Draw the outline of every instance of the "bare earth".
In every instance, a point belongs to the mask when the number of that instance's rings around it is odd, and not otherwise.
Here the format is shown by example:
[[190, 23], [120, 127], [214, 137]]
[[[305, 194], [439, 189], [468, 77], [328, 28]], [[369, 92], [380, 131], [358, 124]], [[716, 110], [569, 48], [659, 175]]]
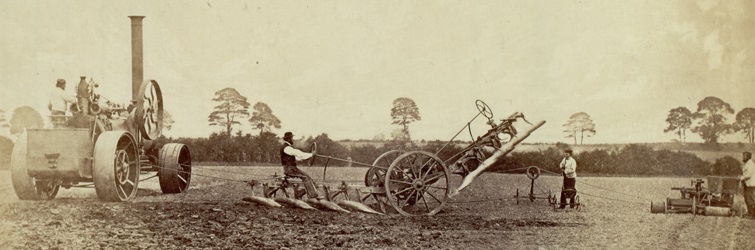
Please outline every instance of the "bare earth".
[[[263, 178], [281, 169], [275, 168], [195, 167], [191, 189], [185, 194], [165, 195], [160, 192], [156, 178], [141, 182], [138, 197], [131, 202], [111, 203], [97, 201], [93, 188], [62, 190], [56, 199], [49, 201], [19, 201], [13, 192], [8, 170], [0, 172], [0, 249], [156, 249], [287, 249], [377, 248], [436, 249], [641, 249], [751, 249], [752, 235], [755, 230], [755, 220], [733, 217], [711, 217], [676, 214], [650, 214], [648, 201], [678, 195], [670, 191], [670, 187], [689, 185], [689, 178], [626, 178], [580, 177], [577, 184], [583, 208], [579, 211], [569, 209], [555, 211], [542, 200], [517, 202], [512, 197], [518, 188], [527, 193], [530, 181], [523, 175], [485, 174], [459, 196], [451, 199], [443, 212], [431, 217], [406, 217], [398, 215], [375, 215], [359, 213], [345, 213], [264, 207], [241, 201], [242, 197], [251, 196], [250, 188], [243, 182], [217, 179], [210, 176], [236, 180]], [[329, 168], [328, 179], [359, 180], [367, 169]], [[559, 190], [561, 178], [542, 175], [536, 182], [536, 193]], [[322, 178], [322, 168], [304, 168], [316, 178]], [[631, 194], [640, 197], [629, 197], [615, 192]]]

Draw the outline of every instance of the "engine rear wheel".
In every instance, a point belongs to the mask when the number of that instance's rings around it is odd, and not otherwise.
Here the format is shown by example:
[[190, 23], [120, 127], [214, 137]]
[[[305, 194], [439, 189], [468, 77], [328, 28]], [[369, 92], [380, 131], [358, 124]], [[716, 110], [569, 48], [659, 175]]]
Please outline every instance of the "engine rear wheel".
[[26, 159], [27, 155], [27, 134], [23, 133], [16, 142], [13, 149], [11, 157], [11, 175], [14, 191], [19, 199], [24, 200], [47, 200], [55, 198], [59, 190], [59, 185], [52, 181], [48, 180], [39, 180], [28, 175], [27, 170], [27, 163]]
[[158, 172], [160, 187], [163, 193], [183, 193], [188, 189], [191, 179], [191, 172], [192, 168], [191, 155], [189, 149], [186, 145], [178, 143], [169, 143], [162, 147], [159, 154]]
[[135, 197], [137, 192], [140, 172], [140, 163], [138, 157], [137, 149], [134, 138], [129, 132], [119, 131], [108, 131], [103, 133], [98, 137], [95, 147], [94, 153], [95, 153], [93, 177], [96, 192], [101, 201], [125, 201]]

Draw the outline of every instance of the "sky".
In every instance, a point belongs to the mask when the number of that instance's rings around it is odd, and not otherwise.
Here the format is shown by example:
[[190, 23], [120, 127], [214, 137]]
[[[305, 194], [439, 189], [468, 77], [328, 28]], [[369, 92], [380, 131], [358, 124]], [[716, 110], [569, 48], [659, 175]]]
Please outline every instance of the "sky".
[[[485, 100], [498, 120], [514, 112], [523, 112], [530, 121], [546, 120], [546, 124], [528, 138], [527, 142], [570, 142], [562, 126], [573, 113], [586, 112], [595, 122], [597, 133], [584, 143], [632, 143], [672, 141], [677, 135], [663, 132], [668, 111], [681, 105], [695, 112], [699, 100], [713, 95], [731, 104], [735, 112], [755, 104], [755, 2], [745, 0], [663, 1], [648, 0], [614, 1], [590, 0], [522, 1], [144, 1], [81, 1], [0, 1], [0, 106], [9, 120], [13, 109], [27, 104], [46, 116], [47, 95], [58, 78], [66, 78], [70, 95], [80, 75], [99, 83], [98, 92], [114, 102], [127, 103], [131, 95], [130, 15], [143, 15], [144, 19], [144, 79], [155, 79], [162, 89], [165, 109], [176, 120], [172, 129], [163, 133], [170, 137], [204, 137], [225, 128], [208, 125], [215, 92], [228, 87], [238, 90], [250, 103], [265, 102], [282, 122], [277, 134], [292, 130], [297, 137], [328, 134], [331, 139], [371, 139], [381, 134], [387, 137], [400, 126], [391, 124], [390, 110], [394, 99], [405, 96], [417, 102], [422, 120], [409, 124], [412, 139], [448, 140], [476, 114], [475, 100]], [[476, 136], [487, 130], [483, 118], [470, 123]], [[248, 122], [233, 129], [256, 135]], [[724, 137], [727, 142], [746, 141], [741, 135]], [[699, 137], [688, 132], [689, 141], [701, 141]], [[459, 139], [469, 139], [466, 132]]]

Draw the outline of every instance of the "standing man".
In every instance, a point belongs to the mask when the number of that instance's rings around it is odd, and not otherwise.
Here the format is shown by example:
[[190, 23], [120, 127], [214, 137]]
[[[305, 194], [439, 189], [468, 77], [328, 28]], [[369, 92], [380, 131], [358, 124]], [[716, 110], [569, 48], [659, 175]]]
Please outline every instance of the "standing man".
[[86, 82], [85, 80], [86, 76], [81, 76], [81, 79], [77, 87], [77, 94], [79, 109], [79, 111], [83, 113], [84, 114], [89, 114], [89, 99], [90, 95], [89, 90], [89, 86]]
[[49, 98], [48, 104], [48, 108], [51, 113], [51, 120], [54, 127], [59, 127], [65, 124], [66, 119], [65, 118], [66, 111], [69, 103], [75, 103], [76, 99], [71, 95], [67, 94], [65, 91], [66, 85], [66, 81], [63, 79], [57, 79], [56, 83], [56, 87], [51, 94]]
[[570, 201], [570, 208], [575, 208], [575, 199], [576, 191], [575, 187], [576, 179], [576, 170], [577, 164], [575, 160], [572, 156], [572, 149], [566, 149], [564, 158], [560, 164], [560, 168], [563, 173], [563, 185], [561, 194], [560, 199], [560, 210], [565, 208], [567, 196]]
[[743, 160], [743, 173], [740, 178], [743, 188], [743, 194], [744, 196], [749, 218], [755, 218], [755, 164], [752, 159], [751, 160], [752, 156], [751, 152], [742, 152]]
[[304, 185], [307, 192], [307, 196], [310, 198], [318, 198], [318, 194], [313, 180], [307, 173], [296, 167], [296, 162], [299, 161], [311, 158], [314, 154], [303, 152], [293, 147], [293, 136], [292, 132], [285, 132], [283, 139], [284, 140], [284, 144], [280, 150], [281, 162], [284, 168], [284, 173], [286, 176], [298, 178], [302, 179]]

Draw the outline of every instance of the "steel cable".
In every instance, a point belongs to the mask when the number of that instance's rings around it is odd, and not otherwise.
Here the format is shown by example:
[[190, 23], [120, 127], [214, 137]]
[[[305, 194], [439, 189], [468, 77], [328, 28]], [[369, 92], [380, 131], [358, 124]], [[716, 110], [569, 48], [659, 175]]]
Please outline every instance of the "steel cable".
[[216, 169], [212, 169], [211, 166], [191, 166], [194, 168], [199, 168], [210, 171], [226, 173], [240, 175], [260, 176], [264, 176], [265, 175], [258, 174], [244, 173], [231, 171]]
[[[647, 198], [634, 195], [621, 192], [613, 190], [598, 186], [594, 185], [584, 182], [580, 182], [580, 184], [582, 184], [595, 188], [607, 191], [632, 197], [644, 200], [653, 200]], [[560, 175], [559, 174], [546, 170], [542, 169], [540, 170], [546, 172], [551, 173], [556, 175]]]
[[[240, 180], [214, 176], [199, 174], [187, 171], [180, 170], [167, 168], [156, 166], [154, 167], [161, 169], [166, 169], [180, 173], [187, 173], [193, 175], [209, 178], [224, 180], [231, 181], [249, 183], [249, 181]], [[257, 179], [253, 179], [250, 181], [255, 181], [272, 180], [277, 179], [272, 177], [270, 178]]]
[[581, 194], [593, 197], [605, 199], [617, 201], [636, 204], [646, 205], [646, 203], [638, 202], [634, 201], [630, 201], [621, 199], [606, 197], [602, 196], [594, 195], [580, 191], [579, 190], [578, 194]]
[[635, 198], [636, 198], [649, 201], [653, 199], [650, 199], [646, 198], [625, 193], [608, 189], [590, 184], [585, 182], [582, 182], [580, 183], [594, 188], [600, 189], [611, 192], [628, 196]]

